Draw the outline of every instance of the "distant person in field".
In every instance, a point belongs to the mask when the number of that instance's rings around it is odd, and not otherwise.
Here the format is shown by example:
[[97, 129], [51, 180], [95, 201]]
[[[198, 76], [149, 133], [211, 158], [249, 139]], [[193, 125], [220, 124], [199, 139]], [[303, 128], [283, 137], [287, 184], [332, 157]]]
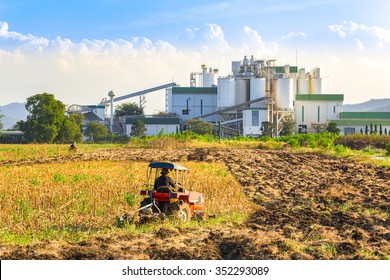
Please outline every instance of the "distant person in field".
[[74, 142], [73, 141], [69, 148], [69, 152], [76, 152], [77, 150], [76, 143]]
[[[167, 168], [162, 168], [161, 172], [161, 176], [160, 176], [155, 180], [154, 185], [154, 189], [157, 190], [162, 187], [165, 187], [162, 189], [170, 190], [172, 191], [176, 186], [173, 181], [168, 175], [169, 171]], [[161, 188], [160, 190], [162, 190]]]

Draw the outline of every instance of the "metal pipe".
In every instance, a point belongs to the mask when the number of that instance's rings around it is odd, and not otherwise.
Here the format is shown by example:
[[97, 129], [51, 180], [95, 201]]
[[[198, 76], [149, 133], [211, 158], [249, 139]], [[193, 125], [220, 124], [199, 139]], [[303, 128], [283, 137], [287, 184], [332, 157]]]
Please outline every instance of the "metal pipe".
[[110, 124], [109, 129], [112, 134], [113, 131], [113, 118], [114, 112], [113, 103], [115, 94], [114, 93], [112, 89], [108, 94], [108, 95], [110, 98]]

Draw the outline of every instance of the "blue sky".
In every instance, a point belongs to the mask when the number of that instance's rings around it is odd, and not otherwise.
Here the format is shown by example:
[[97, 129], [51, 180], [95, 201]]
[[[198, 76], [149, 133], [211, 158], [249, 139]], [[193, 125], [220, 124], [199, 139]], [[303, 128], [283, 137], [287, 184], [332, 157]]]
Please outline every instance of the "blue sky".
[[[244, 55], [253, 55], [257, 58], [275, 58], [280, 65], [297, 63], [308, 71], [313, 67], [321, 67], [321, 73], [325, 78], [326, 91], [330, 93], [345, 93], [345, 103], [357, 103], [373, 98], [390, 98], [390, 82], [387, 82], [390, 69], [390, 1], [333, 0], [259, 1], [249, 0], [217, 1], [178, 1], [99, 0], [95, 1], [52, 1], [0, 0], [0, 105], [16, 102], [24, 102], [27, 97], [42, 92], [50, 92], [65, 103], [96, 104], [112, 89], [119, 96], [174, 80], [181, 85], [189, 85], [189, 72], [199, 71], [201, 63], [219, 69], [221, 75], [229, 75], [231, 61], [242, 59]], [[147, 94], [147, 113], [163, 110], [163, 93]]]

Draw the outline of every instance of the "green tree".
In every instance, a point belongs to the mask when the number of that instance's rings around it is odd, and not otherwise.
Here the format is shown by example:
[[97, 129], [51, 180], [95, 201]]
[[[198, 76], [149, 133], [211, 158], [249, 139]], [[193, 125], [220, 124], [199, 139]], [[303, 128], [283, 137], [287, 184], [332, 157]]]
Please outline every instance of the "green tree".
[[30, 113], [27, 117], [27, 120], [18, 122], [18, 125], [25, 134], [25, 138], [27, 142], [46, 143], [52, 143], [57, 136], [66, 118], [65, 113], [65, 105], [60, 101], [55, 99], [53, 94], [43, 93], [29, 97], [25, 106], [26, 110]]
[[325, 124], [322, 124], [318, 125], [314, 127], [317, 134], [321, 134], [325, 132], [326, 130], [327, 132], [327, 125]]
[[214, 125], [213, 124], [200, 119], [191, 119], [187, 121], [188, 129], [188, 130], [200, 135], [211, 134], [212, 134]]
[[337, 126], [337, 124], [333, 122], [330, 122], [327, 124], [326, 131], [328, 131], [329, 133], [340, 134], [340, 130]]
[[83, 122], [84, 116], [80, 114], [72, 114], [68, 117], [66, 117], [56, 138], [55, 141], [60, 143], [73, 142], [82, 142], [83, 135], [81, 129], [82, 124]]
[[140, 120], [136, 120], [132, 125], [131, 127], [131, 131], [130, 136], [135, 137], [141, 137], [145, 136], [146, 128], [144, 122]]
[[91, 122], [92, 123], [88, 123], [85, 130], [85, 134], [89, 139], [89, 140], [93, 142], [97, 142], [103, 139], [106, 139], [110, 134], [108, 128], [104, 124]]
[[384, 135], [387, 135], [387, 128], [385, 128], [384, 131]]
[[262, 132], [262, 136], [266, 136], [273, 137], [274, 134], [276, 130], [276, 125], [277, 124], [273, 123], [267, 121], [265, 121], [261, 123], [261, 127], [260, 129]]
[[123, 103], [117, 106], [116, 106], [114, 115], [116, 119], [122, 116], [131, 115], [144, 115], [144, 111], [142, 107], [139, 107], [137, 103], [133, 102], [129, 102], [127, 103]]
[[280, 136], [284, 136], [293, 135], [295, 131], [295, 122], [292, 116], [288, 116], [284, 118], [283, 126], [281, 132], [280, 131]]
[[[2, 118], [5, 116], [0, 113], [0, 129], [3, 129], [3, 127]], [[1, 108], [0, 111], [1, 113]]]
[[363, 133], [367, 135], [369, 133], [368, 126], [366, 123], [365, 129], [365, 133]]
[[370, 127], [370, 134], [373, 134], [374, 130], [373, 132], [373, 125], [371, 122]]
[[382, 135], [383, 134], [382, 125], [380, 123], [379, 134]]

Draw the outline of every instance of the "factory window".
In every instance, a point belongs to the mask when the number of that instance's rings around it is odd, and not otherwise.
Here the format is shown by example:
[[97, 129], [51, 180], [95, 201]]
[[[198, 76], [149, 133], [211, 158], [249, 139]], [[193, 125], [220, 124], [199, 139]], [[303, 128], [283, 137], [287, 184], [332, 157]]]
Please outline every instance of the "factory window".
[[304, 121], [304, 106], [302, 106], [302, 124]]
[[259, 111], [252, 111], [252, 126], [259, 126]]
[[183, 111], [182, 109], [182, 115], [189, 115], [189, 110], [184, 109]]
[[318, 120], [316, 121], [320, 122], [320, 106], [318, 106], [317, 109], [318, 109], [317, 112], [317, 118]]
[[336, 106], [333, 106], [333, 113], [336, 113]]

